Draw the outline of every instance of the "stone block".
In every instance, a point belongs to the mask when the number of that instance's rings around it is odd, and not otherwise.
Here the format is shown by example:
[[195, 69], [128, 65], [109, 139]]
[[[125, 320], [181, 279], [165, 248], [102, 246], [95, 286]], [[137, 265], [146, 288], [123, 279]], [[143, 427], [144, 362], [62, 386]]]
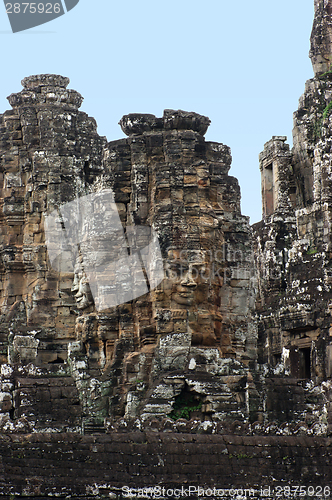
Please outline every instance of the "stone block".
[[12, 394], [7, 392], [0, 392], [0, 411], [3, 413], [9, 412], [12, 408], [13, 404], [12, 403]]
[[[59, 316], [69, 316], [70, 314], [70, 308], [68, 307], [58, 307], [57, 312]], [[72, 324], [74, 324], [74, 321], [72, 321]]]
[[174, 320], [173, 325], [173, 329], [175, 333], [183, 333], [187, 332], [188, 327], [187, 326], [187, 322], [183, 320]]
[[13, 354], [14, 358], [18, 358], [19, 361], [25, 364], [31, 362], [33, 362], [36, 358], [38, 350], [39, 340], [34, 338], [33, 336], [22, 336], [16, 335], [13, 340], [12, 349]]

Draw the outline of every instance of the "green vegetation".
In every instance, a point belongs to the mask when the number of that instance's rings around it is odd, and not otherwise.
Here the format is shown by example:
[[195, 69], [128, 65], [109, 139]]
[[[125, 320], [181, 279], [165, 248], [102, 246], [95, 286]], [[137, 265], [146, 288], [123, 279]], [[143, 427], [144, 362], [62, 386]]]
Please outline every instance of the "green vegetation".
[[317, 253], [318, 251], [319, 250], [315, 247], [311, 247], [307, 250], [306, 255], [313, 255]]
[[[329, 115], [331, 111], [332, 107], [332, 101], [326, 105], [325, 94], [325, 90], [328, 88], [327, 81], [331, 79], [332, 73], [332, 64], [331, 64], [328, 71], [317, 77], [322, 80], [320, 83], [321, 91], [319, 95], [319, 103], [317, 107], [316, 121], [313, 124], [313, 139], [320, 139], [322, 131], [323, 122]], [[324, 78], [328, 76], [330, 78]]]
[[319, 78], [325, 78], [323, 77], [330, 76], [332, 73], [332, 64], [331, 64], [328, 71], [320, 75], [319, 74]]
[[200, 411], [202, 407], [202, 401], [197, 400], [197, 396], [194, 395], [187, 392], [183, 392], [178, 396], [176, 397], [172, 412], [171, 411], [170, 416], [173, 420], [177, 420], [183, 418], [189, 420], [191, 412]]
[[321, 137], [322, 126], [325, 119], [327, 119], [331, 112], [332, 108], [332, 101], [325, 106], [325, 107], [322, 111], [322, 116], [320, 119], [316, 120], [314, 124], [314, 128], [313, 133], [314, 131], [314, 137], [317, 139]]
[[230, 453], [229, 458], [246, 459], [252, 459], [253, 457], [252, 455], [248, 455], [243, 453], [238, 453], [240, 454], [231, 454]]
[[330, 113], [332, 108], [332, 100], [325, 108], [323, 112], [323, 120], [325, 120]]

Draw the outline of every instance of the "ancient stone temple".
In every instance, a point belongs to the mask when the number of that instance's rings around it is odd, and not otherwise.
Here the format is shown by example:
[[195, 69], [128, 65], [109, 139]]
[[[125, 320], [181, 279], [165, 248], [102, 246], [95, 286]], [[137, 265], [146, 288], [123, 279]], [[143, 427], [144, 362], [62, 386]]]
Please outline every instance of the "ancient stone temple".
[[[321, 419], [331, 423], [331, 414], [327, 411], [330, 407], [331, 394], [330, 382], [325, 382], [332, 377], [331, 312], [332, 287], [331, 262], [331, 115], [332, 84], [331, 61], [332, 54], [331, 35], [331, 21], [332, 3], [328, 1], [315, 1], [315, 18], [312, 31], [310, 55], [315, 76], [306, 82], [304, 94], [300, 97], [298, 110], [294, 113], [293, 146], [291, 152], [285, 137], [275, 136], [267, 143], [259, 157], [262, 181], [263, 221], [254, 225], [255, 241], [255, 257], [257, 269], [258, 285], [257, 311], [258, 315], [258, 362], [270, 367], [272, 377], [268, 382], [272, 387], [271, 417], [279, 404], [274, 385], [280, 382], [274, 375], [282, 376], [293, 388], [288, 387], [289, 393], [300, 393], [310, 380], [316, 387], [315, 399], [327, 402]], [[294, 405], [294, 398], [291, 398], [296, 417], [305, 420], [314, 418], [311, 413], [307, 414], [302, 405]], [[290, 419], [289, 408], [284, 414]]]
[[[119, 121], [125, 137], [111, 142], [98, 135], [95, 120], [79, 110], [83, 97], [68, 87], [69, 79], [58, 75], [36, 75], [22, 79], [23, 90], [7, 97], [12, 108], [0, 115], [0, 494], [5, 500], [59, 498], [112, 499], [137, 498], [138, 489], [146, 486], [179, 488], [191, 484], [190, 498], [228, 496], [224, 493], [213, 493], [215, 487], [240, 488], [240, 498], [247, 487], [251, 498], [289, 498], [301, 484], [300, 496], [327, 498], [331, 495], [332, 363], [332, 184], [332, 69], [331, 0], [316, 0], [310, 52], [315, 76], [307, 82], [294, 117], [293, 148], [288, 147], [286, 136], [272, 136], [259, 156], [262, 184], [263, 220], [251, 227], [240, 211], [240, 190], [236, 179], [228, 174], [232, 158], [228, 146], [204, 139], [210, 120], [193, 112], [166, 109], [161, 119], [149, 114], [128, 114]], [[158, 488], [153, 498], [175, 498]]]
[[[237, 180], [228, 175], [231, 162], [230, 149], [222, 144], [204, 141], [204, 135], [210, 123], [208, 118], [189, 112], [166, 110], [162, 119], [151, 115], [126, 115], [119, 121], [126, 138], [108, 143], [97, 134], [95, 121], [78, 110], [83, 98], [75, 91], [67, 90], [69, 79], [54, 75], [39, 75], [23, 79], [23, 91], [8, 98], [13, 108], [1, 116], [2, 129], [1, 172], [3, 179], [2, 201], [1, 304], [2, 360], [6, 388], [3, 405], [12, 419], [23, 417], [38, 427], [62, 427], [69, 418], [73, 426], [103, 428], [105, 418], [166, 416], [172, 413], [176, 398], [195, 398], [196, 413], [218, 419], [249, 418], [247, 379], [256, 362], [256, 327], [252, 316], [255, 299], [251, 232], [247, 218], [240, 214], [240, 194]], [[122, 244], [111, 248], [109, 240], [130, 240], [130, 234], [144, 228], [154, 234], [158, 245], [146, 258], [145, 266], [156, 267], [159, 256], [162, 275], [155, 285], [151, 282], [136, 295], [126, 294], [113, 305], [104, 301], [107, 288], [133, 289], [132, 271], [118, 261]], [[113, 266], [95, 278], [99, 293], [97, 302], [87, 271], [87, 254]], [[68, 235], [80, 217], [82, 222], [70, 249], [57, 234], [56, 228]], [[115, 230], [107, 213], [113, 205], [120, 224]], [[135, 256], [135, 248], [129, 246], [124, 252]], [[87, 213], [87, 200], [94, 196]], [[53, 256], [62, 261], [54, 266]], [[80, 252], [72, 251], [76, 243]], [[141, 249], [150, 242], [141, 242]], [[112, 199], [104, 197], [111, 192]]]

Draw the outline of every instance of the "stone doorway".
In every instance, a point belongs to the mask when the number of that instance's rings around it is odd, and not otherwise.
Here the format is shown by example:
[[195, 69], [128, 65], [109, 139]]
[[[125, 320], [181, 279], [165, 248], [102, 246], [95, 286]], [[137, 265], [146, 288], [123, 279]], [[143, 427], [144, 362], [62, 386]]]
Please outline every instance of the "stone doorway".
[[291, 374], [294, 378], [303, 379], [311, 379], [311, 348], [307, 347], [301, 348], [295, 347], [290, 350], [290, 364]]

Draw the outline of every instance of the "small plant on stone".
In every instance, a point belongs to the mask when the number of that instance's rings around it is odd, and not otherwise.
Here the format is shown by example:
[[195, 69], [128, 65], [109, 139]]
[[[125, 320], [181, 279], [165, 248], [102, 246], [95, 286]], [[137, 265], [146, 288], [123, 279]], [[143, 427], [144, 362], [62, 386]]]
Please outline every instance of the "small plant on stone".
[[330, 113], [332, 108], [332, 100], [325, 108], [323, 112], [323, 120], [327, 118], [327, 117]]
[[252, 459], [253, 457], [252, 455], [248, 455], [244, 453], [240, 453], [236, 454], [233, 454], [235, 455], [231, 454], [230, 453], [229, 458], [236, 458], [241, 460], [242, 459]]
[[319, 76], [319, 78], [322, 78], [326, 76], [330, 76], [332, 73], [332, 64], [331, 64], [327, 72], [324, 73]]
[[170, 415], [173, 420], [177, 420], [183, 418], [189, 420], [191, 416], [191, 412], [200, 411], [202, 407], [202, 401], [197, 399], [197, 396], [194, 395], [184, 391], [175, 399], [173, 410]]
[[[314, 138], [316, 139], [320, 139], [322, 134], [322, 129], [324, 120], [330, 115], [332, 108], [332, 101], [323, 109], [323, 113], [321, 118], [314, 123]], [[330, 73], [328, 74], [332, 74], [332, 72]]]
[[318, 251], [316, 247], [311, 247], [307, 250], [306, 254], [309, 255], [313, 255], [317, 253]]

